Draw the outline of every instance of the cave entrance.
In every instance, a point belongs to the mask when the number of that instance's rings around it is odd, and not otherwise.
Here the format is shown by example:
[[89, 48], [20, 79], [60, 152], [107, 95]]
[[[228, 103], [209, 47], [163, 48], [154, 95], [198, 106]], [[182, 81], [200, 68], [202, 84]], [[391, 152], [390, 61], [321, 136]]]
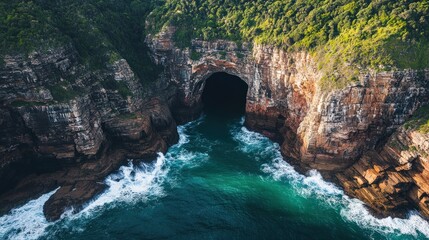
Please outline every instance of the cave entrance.
[[236, 76], [222, 72], [218, 72], [213, 74], [206, 80], [205, 85], [202, 96], [202, 101], [204, 105], [204, 111], [206, 114], [227, 115], [242, 115], [245, 113], [246, 103], [246, 98], [248, 89], [248, 85], [240, 78]]

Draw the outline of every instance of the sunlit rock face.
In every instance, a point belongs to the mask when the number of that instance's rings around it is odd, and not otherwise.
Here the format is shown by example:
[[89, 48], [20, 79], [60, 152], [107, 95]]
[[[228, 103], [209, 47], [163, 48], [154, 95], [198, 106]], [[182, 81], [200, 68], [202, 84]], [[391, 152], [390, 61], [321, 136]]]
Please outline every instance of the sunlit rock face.
[[386, 144], [375, 151], [371, 151], [365, 152], [361, 158], [347, 170], [336, 175], [348, 193], [363, 199], [374, 208], [382, 212], [392, 210], [403, 211], [413, 206], [418, 208], [425, 216], [429, 216], [429, 160], [428, 156], [429, 150], [429, 134], [420, 132], [416, 129], [401, 127], [388, 139]]
[[[246, 124], [249, 128], [263, 133], [273, 139], [280, 142], [283, 155], [291, 159], [303, 170], [314, 168], [322, 171], [327, 176], [334, 178], [332, 173], [342, 172], [357, 162], [360, 157], [368, 151], [377, 151], [391, 134], [420, 106], [428, 100], [428, 85], [429, 75], [427, 71], [423, 74], [412, 70], [391, 72], [372, 72], [360, 75], [360, 80], [341, 90], [322, 91], [319, 87], [318, 83], [322, 75], [312, 57], [306, 52], [289, 53], [275, 47], [259, 45], [252, 46], [244, 44], [238, 47], [236, 43], [220, 40], [210, 42], [194, 40], [191, 47], [187, 49], [175, 48], [172, 39], [174, 28], [169, 28], [156, 36], [149, 36], [147, 40], [156, 62], [165, 66], [168, 77], [177, 89], [175, 105], [173, 109], [173, 116], [182, 123], [198, 116], [202, 109], [202, 95], [207, 79], [214, 73], [222, 72], [236, 76], [244, 81], [249, 86], [246, 100]], [[362, 195], [356, 194], [359, 198], [370, 201]], [[380, 209], [378, 205], [372, 207]]]
[[[155, 36], [149, 36], [147, 40], [154, 61], [165, 69], [157, 81], [144, 85], [123, 58], [111, 63], [102, 71], [92, 71], [78, 61], [77, 51], [71, 45], [40, 53], [34, 52], [28, 55], [4, 56], [0, 70], [0, 181], [0, 212], [33, 196], [63, 186], [63, 190], [55, 194], [44, 209], [50, 220], [58, 218], [68, 203], [77, 207], [104, 189], [98, 185], [89, 195], [83, 194], [124, 162], [126, 158], [150, 159], [177, 141], [176, 122], [183, 123], [198, 117], [212, 100], [224, 93], [231, 105], [237, 101], [240, 109], [245, 105], [245, 124], [249, 128], [263, 133], [281, 144], [282, 153], [303, 170], [318, 169], [327, 176], [339, 180], [347, 192], [364, 200], [381, 212], [417, 206], [426, 214], [428, 190], [425, 184], [427, 177], [425, 161], [408, 159], [407, 154], [391, 154], [384, 167], [374, 169], [373, 164], [388, 146], [389, 138], [420, 105], [428, 101], [429, 72], [404, 71], [361, 74], [359, 81], [341, 90], [322, 91], [317, 84], [323, 76], [310, 54], [303, 52], [290, 53], [271, 46], [241, 44], [220, 40], [209, 42], [194, 40], [190, 49], [177, 49], [172, 41], [173, 27]], [[219, 92], [222, 86], [231, 87], [231, 82], [212, 88], [211, 83], [234, 77], [241, 85], [241, 90]], [[73, 91], [74, 95], [59, 101], [58, 89]], [[204, 97], [210, 89], [216, 89], [208, 99]], [[374, 201], [382, 194], [387, 200]], [[74, 186], [79, 186], [78, 194], [74, 194]], [[404, 146], [414, 141], [402, 141]], [[218, 77], [224, 73], [229, 78]]]

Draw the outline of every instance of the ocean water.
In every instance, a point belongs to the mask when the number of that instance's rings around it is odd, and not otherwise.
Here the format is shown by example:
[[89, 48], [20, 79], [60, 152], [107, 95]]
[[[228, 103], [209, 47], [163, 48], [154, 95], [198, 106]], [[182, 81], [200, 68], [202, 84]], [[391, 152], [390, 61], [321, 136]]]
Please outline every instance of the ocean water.
[[429, 224], [415, 213], [411, 212], [406, 219], [390, 218], [379, 219], [372, 216], [360, 201], [346, 196], [340, 188], [323, 180], [318, 171], [311, 171], [304, 175], [297, 173], [292, 166], [282, 159], [277, 144], [257, 133], [250, 132], [243, 126], [243, 117], [218, 117], [209, 115], [190, 123], [179, 127], [180, 141], [165, 154], [159, 154], [157, 160], [151, 163], [129, 164], [121, 168], [105, 180], [108, 186], [105, 192], [85, 206], [84, 210], [77, 214], [66, 213], [57, 222], [47, 222], [42, 213], [43, 204], [55, 191], [48, 193], [23, 205], [0, 217], [0, 239], [182, 239], [425, 239], [429, 238]]

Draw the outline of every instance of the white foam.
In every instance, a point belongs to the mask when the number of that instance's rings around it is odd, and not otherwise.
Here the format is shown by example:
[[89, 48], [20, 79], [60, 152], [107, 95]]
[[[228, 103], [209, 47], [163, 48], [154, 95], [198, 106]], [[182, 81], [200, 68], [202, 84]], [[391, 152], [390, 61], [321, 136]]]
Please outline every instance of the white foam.
[[93, 201], [88, 204], [81, 212], [72, 218], [79, 218], [86, 215], [89, 216], [94, 212], [106, 208], [111, 203], [123, 202], [144, 201], [150, 196], [162, 196], [163, 192], [162, 183], [169, 170], [170, 169], [164, 167], [165, 159], [164, 155], [160, 153], [154, 163], [142, 163], [135, 165], [130, 161], [127, 166], [123, 166], [115, 173], [109, 176], [105, 181], [108, 186], [107, 190]]
[[[263, 158], [272, 159], [270, 163], [260, 165], [262, 170], [276, 180], [289, 182], [300, 195], [309, 198], [316, 198], [337, 210], [345, 221], [355, 223], [362, 228], [388, 235], [405, 234], [415, 237], [423, 235], [429, 238], [429, 224], [415, 213], [411, 213], [407, 219], [391, 218], [391, 217], [379, 219], [372, 216], [361, 201], [346, 196], [343, 191], [331, 183], [325, 181], [317, 171], [310, 171], [307, 176], [302, 175], [295, 171], [293, 167], [282, 158], [278, 144], [273, 143], [260, 134], [249, 131], [240, 125], [236, 125], [231, 132], [234, 138], [239, 144], [240, 149], [247, 153], [255, 153]], [[180, 139], [167, 155], [159, 154], [157, 160], [151, 163], [143, 163], [135, 165], [131, 162], [126, 166], [121, 167], [118, 172], [109, 176], [105, 181], [108, 186], [106, 191], [87, 205], [79, 214], [73, 215], [70, 211], [64, 214], [61, 221], [66, 222], [84, 217], [93, 219], [96, 214], [120, 202], [146, 201], [152, 197], [159, 197], [165, 195], [164, 188], [164, 182], [175, 181], [175, 175], [180, 174], [180, 168], [197, 166], [209, 156], [205, 153], [186, 151], [182, 146], [189, 143], [189, 136], [185, 133], [188, 129], [196, 126], [202, 122], [203, 118], [178, 128]], [[0, 239], [37, 239], [44, 235], [48, 227], [57, 223], [48, 223], [43, 215], [43, 205], [55, 191], [43, 195], [37, 199], [29, 202], [23, 206], [15, 209], [5, 216], [0, 217]], [[83, 231], [86, 227], [81, 225], [73, 226], [67, 225], [74, 231]]]
[[58, 189], [43, 195], [35, 200], [32, 200], [20, 207], [13, 209], [10, 213], [0, 217], [0, 239], [9, 239], [26, 240], [37, 239], [44, 235], [46, 228], [52, 224], [47, 221], [44, 216], [43, 211], [43, 205]]
[[[161, 197], [165, 195], [164, 186], [167, 181], [174, 186], [175, 177], [171, 170], [176, 173], [184, 166], [190, 167], [199, 163], [209, 156], [205, 153], [196, 153], [185, 150], [182, 146], [189, 142], [189, 137], [186, 133], [187, 129], [192, 128], [202, 123], [203, 117], [198, 120], [178, 127], [179, 139], [178, 143], [171, 147], [169, 152], [166, 155], [159, 153], [156, 161], [149, 163], [142, 163], [135, 165], [130, 161], [127, 166], [122, 166], [116, 173], [109, 175], [105, 181], [108, 187], [106, 191], [89, 203], [77, 214], [71, 214], [72, 210], [65, 213], [63, 219], [67, 221], [84, 218], [88, 218], [92, 219], [98, 214], [109, 208], [121, 203], [146, 202], [147, 200]], [[78, 226], [76, 231], [82, 231], [85, 226]]]
[[178, 127], [179, 137], [178, 143], [172, 147], [176, 151], [171, 151], [165, 156], [160, 153], [155, 161], [151, 163], [146, 163], [134, 164], [130, 161], [127, 166], [122, 166], [116, 173], [112, 174], [106, 178], [105, 182], [108, 186], [106, 191], [90, 202], [77, 214], [72, 214], [73, 209], [70, 209], [64, 213], [59, 221], [51, 223], [46, 220], [43, 213], [43, 205], [55, 191], [45, 194], [39, 198], [11, 211], [11, 213], [0, 217], [0, 239], [37, 239], [44, 235], [47, 227], [57, 224], [69, 226], [74, 231], [83, 231], [85, 226], [70, 226], [71, 221], [82, 218], [95, 218], [93, 217], [107, 208], [112, 207], [121, 202], [146, 201], [152, 197], [159, 197], [164, 195], [163, 183], [167, 180], [174, 181], [168, 177], [172, 164], [179, 168], [187, 164], [196, 164], [196, 160], [204, 160], [209, 155], [202, 153], [195, 153], [189, 152], [181, 148], [185, 144], [189, 142], [189, 137], [186, 133], [187, 129], [192, 128], [200, 124], [204, 119], [203, 117], [195, 121]]
[[267, 153], [271, 153], [273, 145], [273, 143], [268, 141], [267, 140], [264, 136], [255, 132], [250, 131], [246, 128], [239, 125], [240, 126], [235, 126], [231, 128], [231, 132], [233, 139], [237, 141], [239, 145], [240, 150], [246, 153], [252, 153], [257, 152], [264, 155]]
[[[272, 143], [266, 138], [260, 134], [252, 132], [243, 127], [239, 131], [233, 130], [234, 139], [240, 143], [241, 150], [245, 152], [257, 152], [263, 155], [271, 152], [272, 161], [267, 164], [262, 164], [261, 169], [263, 172], [267, 173], [276, 180], [280, 181], [284, 180], [292, 184], [296, 192], [305, 197], [317, 198], [333, 208], [338, 210], [345, 221], [355, 223], [362, 228], [380, 233], [387, 236], [404, 234], [418, 237], [423, 235], [429, 238], [429, 223], [426, 221], [415, 212], [410, 212], [408, 217], [404, 219], [388, 217], [380, 219], [373, 216], [365, 206], [363, 202], [357, 199], [348, 197], [342, 190], [332, 183], [325, 181], [319, 172], [315, 170], [308, 171], [307, 176], [298, 173], [290, 164], [283, 160], [278, 144]], [[271, 143], [268, 147], [267, 142]]]
[[[79, 218], [83, 215], [91, 216], [95, 212], [106, 208], [109, 204], [113, 203], [141, 201], [146, 201], [151, 197], [160, 197], [164, 195], [163, 183], [171, 176], [166, 177], [170, 171], [173, 159], [183, 163], [196, 158], [197, 154], [183, 150], [178, 151], [171, 151], [165, 156], [160, 152], [155, 162], [149, 163], [142, 163], [134, 165], [131, 160], [128, 165], [120, 167], [117, 173], [111, 175], [104, 181], [108, 186], [107, 190], [93, 201], [88, 204], [79, 214], [73, 216], [73, 218]], [[200, 124], [204, 118], [202, 117], [197, 120], [178, 127], [179, 139], [178, 143], [171, 147], [171, 149], [181, 149], [183, 145], [189, 143], [189, 137], [186, 133], [187, 129], [192, 128]]]

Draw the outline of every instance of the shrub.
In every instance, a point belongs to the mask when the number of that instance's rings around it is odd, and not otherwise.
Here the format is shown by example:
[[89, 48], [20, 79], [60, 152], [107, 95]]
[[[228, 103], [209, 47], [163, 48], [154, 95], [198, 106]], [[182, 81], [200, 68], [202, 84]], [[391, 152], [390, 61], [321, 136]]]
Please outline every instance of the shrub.
[[109, 89], [114, 91], [118, 91], [119, 94], [124, 98], [129, 97], [127, 96], [132, 96], [132, 93], [127, 86], [124, 81], [117, 81], [112, 78], [111, 78], [103, 81], [102, 84], [104, 88]]
[[202, 55], [202, 54], [193, 49], [192, 49], [190, 57], [192, 60], [197, 61], [201, 59]]
[[420, 108], [414, 113], [412, 118], [403, 125], [407, 129], [415, 129], [420, 132], [425, 134], [429, 134], [429, 105], [425, 105]]
[[49, 88], [50, 91], [54, 100], [60, 102], [66, 102], [71, 100], [75, 98], [79, 95], [78, 92], [74, 91], [67, 83], [59, 83], [50, 87]]
[[379, 70], [404, 69], [408, 68], [421, 69], [429, 67], [429, 11], [429, 1], [416, 1], [400, 0], [396, 1], [380, 0], [342, 0], [322, 1], [300, 0], [293, 1], [287, 0], [217, 0], [197, 1], [165, 0], [164, 4], [160, 4], [148, 18], [150, 32], [159, 32], [164, 25], [175, 25], [177, 29], [174, 39], [178, 47], [185, 48], [191, 46], [191, 39], [201, 39], [205, 40], [220, 39], [225, 39], [238, 42], [251, 42], [274, 45], [289, 51], [299, 51], [304, 50], [313, 54], [320, 64], [322, 70], [326, 75], [321, 84], [329, 85], [328, 89], [345, 86], [356, 80], [360, 70], [371, 69]]

